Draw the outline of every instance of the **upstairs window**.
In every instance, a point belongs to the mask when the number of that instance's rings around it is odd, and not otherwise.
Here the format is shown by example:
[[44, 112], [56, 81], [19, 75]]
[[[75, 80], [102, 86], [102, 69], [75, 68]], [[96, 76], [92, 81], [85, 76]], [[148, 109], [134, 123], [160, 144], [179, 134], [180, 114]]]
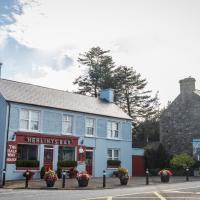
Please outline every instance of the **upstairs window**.
[[108, 138], [118, 138], [119, 136], [119, 126], [117, 122], [113, 122], [109, 121], [107, 125], [107, 134]]
[[65, 134], [70, 133], [71, 135], [72, 131], [73, 117], [74, 116], [68, 115], [63, 115], [63, 133]]
[[95, 135], [94, 134], [95, 126], [95, 120], [91, 118], [86, 118], [86, 135], [91, 136]]
[[39, 129], [39, 118], [40, 112], [38, 111], [31, 110], [25, 109], [21, 109], [20, 112], [20, 128], [21, 130], [25, 130], [38, 131]]

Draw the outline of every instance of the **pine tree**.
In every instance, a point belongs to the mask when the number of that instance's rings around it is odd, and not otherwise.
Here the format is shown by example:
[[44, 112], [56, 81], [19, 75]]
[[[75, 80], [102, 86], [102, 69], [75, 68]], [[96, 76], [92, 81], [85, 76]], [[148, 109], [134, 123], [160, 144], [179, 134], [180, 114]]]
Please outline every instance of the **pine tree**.
[[158, 99], [156, 94], [155, 97], [151, 97], [151, 92], [150, 90], [146, 90], [147, 83], [146, 79], [143, 79], [140, 74], [135, 71], [132, 67], [130, 68], [126, 66], [119, 66], [115, 71], [115, 83], [116, 89], [115, 87], [116, 95], [116, 102], [128, 115], [132, 117], [134, 122], [137, 123], [151, 117], [152, 116], [157, 112], [156, 110], [158, 107]]
[[74, 82], [75, 85], [76, 83], [79, 87], [77, 93], [83, 94], [91, 96], [97, 97], [101, 89], [111, 88], [115, 87], [113, 85], [113, 73], [114, 63], [111, 56], [107, 54], [111, 51], [105, 51], [103, 50], [99, 47], [94, 47], [89, 50], [90, 51], [83, 53], [85, 54], [80, 54], [78, 61], [79, 63], [88, 67], [86, 74], [82, 76], [79, 76]]
[[121, 66], [116, 68], [112, 58], [108, 53], [111, 51], [105, 51], [98, 47], [92, 47], [89, 51], [79, 55], [78, 62], [83, 65], [87, 66], [87, 70], [85, 74], [77, 78], [73, 83], [78, 85], [78, 89], [77, 93], [97, 97], [101, 89], [111, 88], [115, 89], [115, 103], [121, 107], [129, 116], [133, 118], [134, 125], [142, 121], [154, 115], [156, 111], [158, 100], [157, 96], [153, 97], [151, 95], [151, 91], [146, 90], [147, 83], [146, 79], [143, 79], [140, 74], [133, 69], [126, 66]]

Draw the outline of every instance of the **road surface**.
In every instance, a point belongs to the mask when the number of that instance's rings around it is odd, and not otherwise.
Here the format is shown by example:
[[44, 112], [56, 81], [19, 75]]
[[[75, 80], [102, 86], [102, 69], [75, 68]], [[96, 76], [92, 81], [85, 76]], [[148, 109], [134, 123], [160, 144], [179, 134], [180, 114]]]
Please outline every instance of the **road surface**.
[[167, 184], [151, 185], [139, 187], [129, 188], [106, 189], [96, 190], [41, 190], [19, 189], [15, 190], [11, 189], [0, 189], [0, 200], [124, 200], [135, 199], [160, 200], [182, 200], [184, 199], [189, 200], [200, 199], [200, 181], [195, 181], [193, 182], [188, 182], [172, 184]]

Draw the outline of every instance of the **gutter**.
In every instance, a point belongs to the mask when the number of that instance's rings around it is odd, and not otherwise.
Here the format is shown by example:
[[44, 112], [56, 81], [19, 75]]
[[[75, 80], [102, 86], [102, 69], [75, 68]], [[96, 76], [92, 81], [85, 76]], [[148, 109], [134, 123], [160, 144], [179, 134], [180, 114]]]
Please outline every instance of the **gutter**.
[[133, 119], [129, 116], [127, 114], [127, 117], [123, 117], [117, 116], [119, 117], [109, 115], [105, 115], [96, 113], [92, 113], [84, 111], [72, 110], [63, 108], [55, 107], [48, 106], [44, 105], [39, 105], [31, 103], [26, 103], [18, 101], [15, 101], [9, 100], [10, 103], [19, 104], [31, 106], [42, 108], [55, 109], [53, 110], [65, 111], [77, 113], [87, 114], [90, 115], [94, 115], [102, 117], [111, 118], [119, 119], [121, 120], [125, 120], [132, 121]]
[[7, 164], [6, 166], [7, 154], [8, 140], [9, 133], [10, 121], [10, 102], [7, 101], [8, 105], [8, 110], [7, 125], [7, 129], [6, 134], [7, 132], [6, 139], [6, 147], [5, 156], [4, 165], [4, 169], [6, 172]]

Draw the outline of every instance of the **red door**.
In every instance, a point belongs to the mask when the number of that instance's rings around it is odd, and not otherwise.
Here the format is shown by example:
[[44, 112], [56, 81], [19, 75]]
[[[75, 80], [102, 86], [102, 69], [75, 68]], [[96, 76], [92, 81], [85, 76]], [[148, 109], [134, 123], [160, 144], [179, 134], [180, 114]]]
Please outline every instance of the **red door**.
[[88, 174], [92, 175], [93, 167], [93, 150], [87, 150], [86, 148], [86, 170], [88, 173]]
[[142, 156], [132, 156], [132, 176], [144, 176], [145, 174], [145, 168], [144, 157]]
[[53, 169], [53, 147], [51, 146], [45, 146], [44, 151], [44, 163], [45, 171], [48, 171], [49, 169]]

